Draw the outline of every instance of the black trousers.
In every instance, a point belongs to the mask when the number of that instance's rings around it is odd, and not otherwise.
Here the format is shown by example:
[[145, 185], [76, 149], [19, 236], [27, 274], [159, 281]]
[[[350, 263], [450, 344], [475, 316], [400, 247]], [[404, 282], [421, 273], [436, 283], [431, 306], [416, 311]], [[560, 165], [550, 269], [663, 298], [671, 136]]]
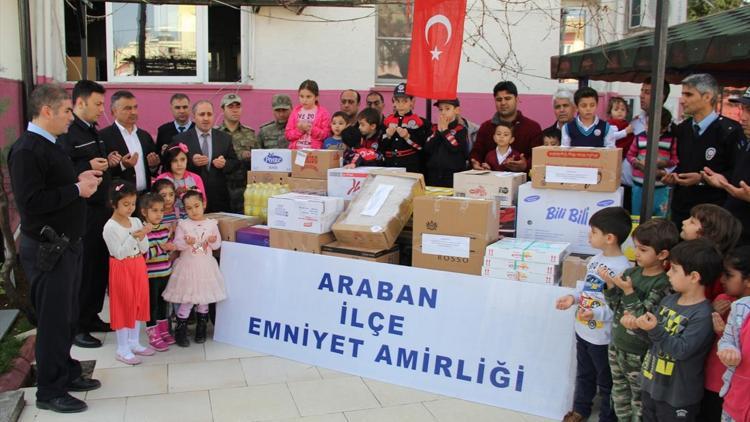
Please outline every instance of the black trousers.
[[722, 413], [723, 402], [723, 398], [716, 392], [704, 389], [704, 395], [700, 406], [700, 410], [697, 419], [703, 422], [720, 422]]
[[617, 420], [611, 401], [612, 380], [608, 357], [608, 345], [595, 345], [588, 342], [576, 335], [577, 367], [573, 409], [586, 418], [590, 417], [592, 410], [593, 400], [597, 394], [597, 388], [601, 399], [599, 417], [599, 422], [613, 422]]
[[677, 408], [672, 406], [665, 402], [654, 400], [646, 391], [642, 391], [642, 422], [690, 422], [700, 420], [697, 418], [700, 408], [700, 403], [696, 403], [691, 405]]
[[107, 247], [102, 235], [104, 225], [111, 216], [112, 211], [103, 205], [88, 206], [86, 215], [87, 221], [86, 231], [83, 240], [83, 258], [80, 293], [80, 311], [78, 327], [79, 332], [87, 332], [91, 330], [93, 323], [99, 320], [98, 314], [102, 311], [106, 289], [108, 285], [109, 263], [109, 256]]
[[157, 278], [149, 278], [149, 293], [150, 319], [147, 323], [147, 327], [155, 326], [158, 320], [166, 320], [168, 317], [168, 305], [162, 295], [168, 283], [169, 277], [159, 277]]
[[78, 320], [80, 279], [83, 246], [80, 240], [68, 248], [51, 271], [47, 272], [40, 271], [36, 265], [36, 257], [40, 242], [22, 234], [20, 245], [20, 259], [27, 278], [30, 283], [30, 296], [37, 327], [37, 335], [35, 348], [37, 367], [37, 400], [45, 401], [64, 395], [67, 391], [66, 386], [81, 375], [81, 367], [79, 362], [71, 358], [70, 351]]

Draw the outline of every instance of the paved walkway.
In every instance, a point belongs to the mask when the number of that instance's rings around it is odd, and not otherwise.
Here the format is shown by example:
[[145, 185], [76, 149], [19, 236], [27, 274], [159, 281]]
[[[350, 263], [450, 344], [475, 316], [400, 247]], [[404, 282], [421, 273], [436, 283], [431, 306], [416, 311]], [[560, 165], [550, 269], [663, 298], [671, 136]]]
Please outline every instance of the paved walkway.
[[115, 333], [96, 334], [105, 344], [99, 349], [73, 348], [73, 356], [80, 360], [96, 360], [94, 377], [102, 381], [102, 389], [76, 395], [88, 402], [89, 410], [81, 414], [63, 415], [36, 409], [34, 404], [35, 388], [25, 388], [26, 405], [20, 421], [45, 421], [106, 422], [112, 421], [163, 422], [295, 421], [312, 422], [419, 422], [426, 421], [453, 422], [541, 422], [547, 419], [401, 387], [238, 348], [209, 340], [203, 345], [192, 344], [189, 348], [172, 347], [169, 351], [144, 358], [144, 363], [137, 366], [127, 366], [115, 360]]

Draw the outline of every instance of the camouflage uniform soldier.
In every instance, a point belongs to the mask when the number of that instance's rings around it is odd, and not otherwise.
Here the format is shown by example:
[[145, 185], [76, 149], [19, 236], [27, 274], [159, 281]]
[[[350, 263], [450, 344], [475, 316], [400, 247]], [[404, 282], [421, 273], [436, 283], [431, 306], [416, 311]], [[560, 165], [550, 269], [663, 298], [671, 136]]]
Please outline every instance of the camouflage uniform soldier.
[[288, 141], [285, 137], [285, 127], [288, 119], [291, 112], [292, 106], [291, 100], [288, 96], [280, 94], [273, 95], [272, 104], [273, 112], [274, 116], [274, 120], [266, 123], [260, 126], [258, 135], [260, 147], [265, 149], [282, 148], [288, 148]]
[[228, 187], [230, 195], [230, 207], [232, 212], [243, 213], [244, 209], [244, 200], [243, 196], [247, 181], [247, 173], [250, 169], [250, 151], [255, 148], [259, 148], [259, 144], [255, 134], [254, 130], [240, 123], [240, 118], [242, 109], [240, 96], [233, 93], [225, 95], [222, 99], [221, 106], [224, 116], [224, 120], [222, 124], [218, 129], [226, 132], [231, 136], [234, 149], [240, 161], [241, 165], [237, 171], [227, 176]]

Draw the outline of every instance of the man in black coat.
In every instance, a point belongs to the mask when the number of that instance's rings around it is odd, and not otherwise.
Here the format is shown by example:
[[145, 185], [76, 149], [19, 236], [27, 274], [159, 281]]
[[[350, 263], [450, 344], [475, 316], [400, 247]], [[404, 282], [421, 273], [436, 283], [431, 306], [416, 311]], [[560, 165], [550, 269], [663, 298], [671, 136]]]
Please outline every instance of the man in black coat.
[[226, 176], [237, 170], [240, 164], [233, 147], [231, 137], [226, 133], [213, 128], [215, 117], [212, 103], [207, 100], [202, 100], [195, 103], [192, 108], [195, 128], [174, 137], [172, 144], [183, 143], [188, 147], [188, 170], [197, 174], [202, 178], [206, 190], [207, 202], [206, 212], [230, 211], [230, 199]]
[[95, 193], [101, 180], [101, 171], [89, 170], [79, 174], [69, 156], [55, 138], [66, 132], [73, 119], [70, 97], [62, 86], [47, 84], [37, 87], [28, 98], [29, 112], [32, 118], [27, 130], [12, 146], [8, 158], [9, 169], [14, 197], [21, 220], [20, 259], [26, 278], [30, 283], [30, 297], [37, 329], [35, 352], [37, 367], [36, 407], [66, 413], [80, 412], [87, 409], [86, 403], [70, 395], [71, 391], [89, 391], [100, 387], [100, 382], [82, 377], [80, 363], [70, 356], [71, 344], [76, 331], [83, 245], [81, 240], [86, 228], [86, 204], [84, 200]]
[[88, 333], [95, 331], [100, 332], [111, 331], [109, 324], [102, 321], [98, 315], [102, 310], [108, 279], [109, 256], [102, 234], [104, 225], [112, 213], [107, 197], [111, 178], [110, 168], [120, 164], [115, 151], [107, 155], [104, 143], [99, 136], [95, 126], [104, 109], [104, 98], [105, 90], [103, 86], [90, 80], [80, 80], [73, 89], [74, 119], [67, 133], [58, 137], [58, 142], [68, 153], [78, 174], [91, 170], [102, 171], [102, 181], [97, 191], [86, 200], [86, 229], [83, 238], [84, 251], [80, 293], [78, 332], [73, 341], [76, 346], [87, 348], [100, 347], [102, 342]]
[[112, 125], [100, 131], [100, 135], [105, 144], [108, 154], [116, 151], [115, 157], [120, 157], [120, 164], [111, 168], [112, 178], [127, 181], [134, 184], [139, 194], [148, 191], [151, 185], [151, 179], [158, 169], [160, 159], [157, 153], [156, 146], [150, 134], [144, 130], [137, 128], [136, 124], [138, 119], [138, 105], [135, 97], [130, 91], [117, 91], [111, 97], [111, 110], [116, 122]]
[[188, 96], [183, 93], [175, 93], [170, 100], [170, 109], [175, 119], [166, 123], [158, 127], [156, 141], [157, 147], [157, 151], [161, 156], [167, 147], [172, 141], [174, 136], [192, 129], [195, 125], [190, 119], [190, 101]]

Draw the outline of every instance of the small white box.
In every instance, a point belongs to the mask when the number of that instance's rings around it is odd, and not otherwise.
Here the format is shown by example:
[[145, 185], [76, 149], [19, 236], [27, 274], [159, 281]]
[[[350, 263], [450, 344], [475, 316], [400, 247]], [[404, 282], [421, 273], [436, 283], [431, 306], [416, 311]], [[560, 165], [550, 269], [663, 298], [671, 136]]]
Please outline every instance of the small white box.
[[525, 261], [551, 265], [559, 265], [570, 252], [570, 243], [540, 241], [520, 238], [504, 238], [488, 246], [485, 251], [485, 260], [488, 258], [499, 258], [517, 261]]
[[503, 258], [485, 257], [483, 265], [487, 268], [492, 268], [500, 270], [522, 271], [526, 273], [557, 277], [560, 273], [560, 265], [533, 262], [517, 260], [511, 260]]
[[344, 208], [344, 199], [295, 193], [287, 193], [269, 198], [268, 203], [268, 226], [272, 228], [319, 234], [330, 232], [332, 226]]
[[530, 273], [520, 270], [510, 270], [487, 267], [483, 266], [482, 269], [482, 275], [493, 278], [526, 282], [540, 284], [556, 285], [559, 284], [559, 278], [555, 276]]
[[570, 191], [555, 189], [541, 189], [533, 188], [531, 183], [527, 183], [520, 186], [519, 190], [517, 212], [517, 237], [522, 238], [556, 242], [567, 242], [571, 244], [570, 252], [591, 255], [600, 252], [591, 247], [588, 240], [589, 230], [589, 218], [598, 211], [608, 207], [621, 206], [623, 191], [621, 187], [614, 192]]
[[404, 168], [391, 167], [387, 168], [383, 167], [357, 167], [352, 169], [342, 168], [328, 169], [328, 181], [327, 190], [328, 196], [342, 198], [346, 200], [351, 200], [361, 189], [370, 171], [375, 170], [385, 170], [403, 173], [407, 170]]
[[499, 207], [509, 207], [515, 205], [519, 186], [526, 181], [526, 173], [503, 172], [484, 170], [469, 170], [454, 174], [454, 196], [484, 199], [494, 199], [497, 203]]
[[292, 173], [292, 151], [288, 149], [253, 149], [251, 152], [251, 171], [281, 172]]

